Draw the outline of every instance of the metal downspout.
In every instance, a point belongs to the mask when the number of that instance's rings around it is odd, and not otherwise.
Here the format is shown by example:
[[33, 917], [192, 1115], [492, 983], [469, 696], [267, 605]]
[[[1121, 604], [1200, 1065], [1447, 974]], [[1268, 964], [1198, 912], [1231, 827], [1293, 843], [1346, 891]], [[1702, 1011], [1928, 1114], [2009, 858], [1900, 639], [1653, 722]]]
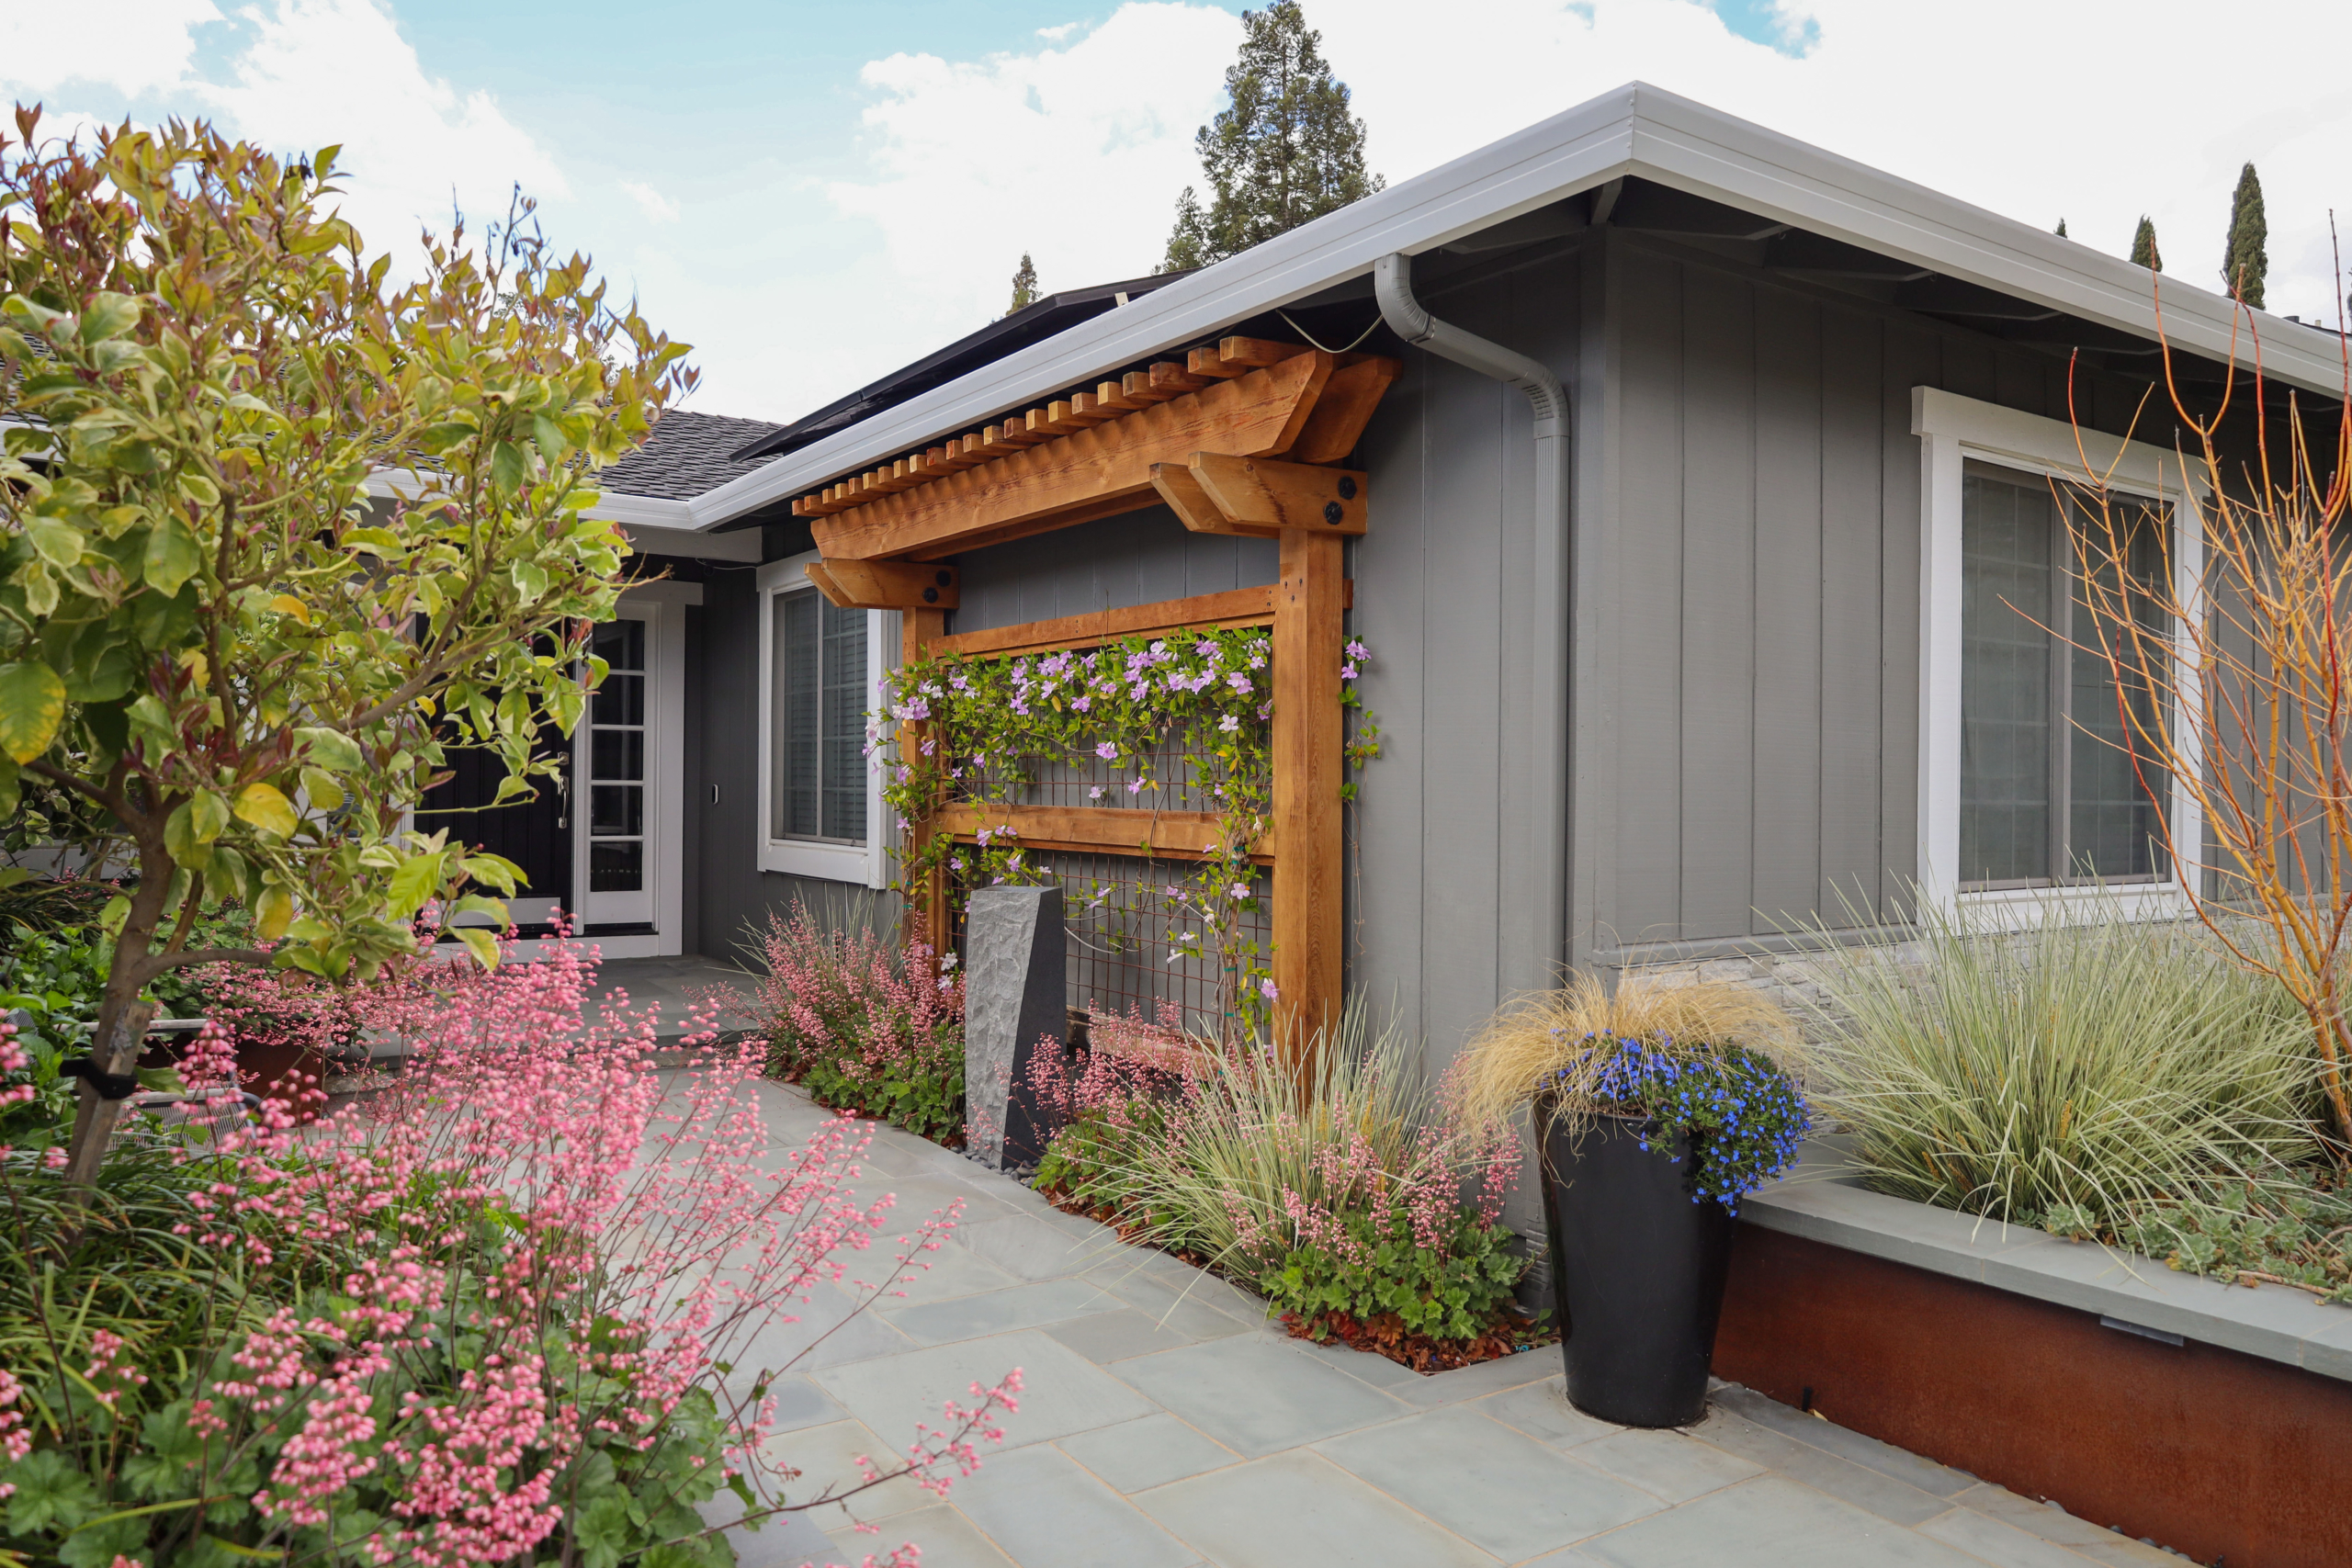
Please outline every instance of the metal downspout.
[[[1411, 292], [1411, 258], [1394, 253], [1374, 263], [1375, 293], [1383, 319], [1403, 341], [1517, 388], [1531, 403], [1536, 460], [1532, 623], [1526, 630], [1528, 712], [1523, 716], [1525, 751], [1504, 774], [1500, 986], [1508, 993], [1558, 986], [1568, 959], [1568, 748], [1569, 652], [1568, 548], [1569, 403], [1561, 379], [1541, 362], [1433, 318]], [[1505, 711], [1506, 739], [1514, 716]]]

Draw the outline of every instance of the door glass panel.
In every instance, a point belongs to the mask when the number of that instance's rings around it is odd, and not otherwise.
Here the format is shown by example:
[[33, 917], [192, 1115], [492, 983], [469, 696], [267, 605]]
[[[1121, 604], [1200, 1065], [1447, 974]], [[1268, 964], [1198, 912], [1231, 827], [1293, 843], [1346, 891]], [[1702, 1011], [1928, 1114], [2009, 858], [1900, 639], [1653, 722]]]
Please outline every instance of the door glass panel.
[[598, 784], [592, 787], [591, 827], [596, 836], [636, 836], [642, 832], [642, 788], [624, 785]]
[[598, 839], [591, 842], [589, 884], [591, 892], [633, 892], [644, 886], [643, 840], [612, 840]]
[[646, 887], [645, 844], [646, 658], [645, 622], [623, 618], [593, 628], [591, 649], [608, 662], [608, 672], [593, 698], [590, 714], [589, 891], [593, 893], [635, 893]]

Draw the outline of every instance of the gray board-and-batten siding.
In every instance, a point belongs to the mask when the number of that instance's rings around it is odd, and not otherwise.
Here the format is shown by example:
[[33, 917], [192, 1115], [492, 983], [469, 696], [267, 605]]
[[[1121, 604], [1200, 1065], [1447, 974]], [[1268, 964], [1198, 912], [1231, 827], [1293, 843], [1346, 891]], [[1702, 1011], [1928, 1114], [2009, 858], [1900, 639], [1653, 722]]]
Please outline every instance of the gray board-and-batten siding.
[[[1909, 431], [1911, 388], [1923, 384], [2053, 418], [2066, 417], [2066, 360], [1899, 310], [1828, 294], [1670, 243], [1608, 230], [1423, 290], [1438, 315], [1553, 365], [1574, 398], [1571, 934], [1577, 963], [1616, 965], [1815, 922], [1842, 927], [1899, 918], [1917, 856], [1919, 440]], [[1530, 414], [1520, 394], [1459, 367], [1410, 351], [1357, 455], [1370, 475], [1370, 529], [1349, 552], [1355, 596], [1350, 625], [1374, 653], [1359, 688], [1384, 737], [1349, 818], [1350, 982], [1445, 1060], [1512, 986], [1495, 956], [1534, 886], [1507, 824], [1550, 803], [1508, 800], [1529, 693], [1520, 639], [1532, 604]], [[702, 950], [719, 953], [798, 895], [818, 903], [842, 891], [756, 869], [757, 624], [751, 571], [714, 572], [689, 634], [690, 742], [702, 750], [689, 829]], [[949, 629], [978, 629], [1273, 581], [1272, 543], [1194, 536], [1156, 507], [961, 556], [963, 599]], [[2086, 376], [2075, 394], [2089, 425], [2121, 434], [2142, 389]], [[774, 528], [769, 559], [808, 547]]]

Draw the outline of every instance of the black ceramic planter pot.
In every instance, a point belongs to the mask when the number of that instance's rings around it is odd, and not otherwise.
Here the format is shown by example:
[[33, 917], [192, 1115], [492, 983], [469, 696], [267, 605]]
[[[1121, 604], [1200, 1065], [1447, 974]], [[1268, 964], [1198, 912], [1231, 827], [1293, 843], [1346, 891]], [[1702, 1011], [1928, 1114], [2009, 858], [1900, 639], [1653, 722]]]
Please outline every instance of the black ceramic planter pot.
[[1539, 1107], [1547, 1220], [1568, 1399], [1578, 1408], [1605, 1421], [1645, 1428], [1690, 1425], [1703, 1416], [1708, 1376], [1727, 1269], [1734, 1221], [1715, 1199], [1692, 1201], [1688, 1184], [1691, 1164], [1687, 1140], [1679, 1138], [1672, 1151], [1680, 1161], [1641, 1146], [1642, 1121], [1612, 1115], [1589, 1119], [1580, 1134], [1572, 1133]]

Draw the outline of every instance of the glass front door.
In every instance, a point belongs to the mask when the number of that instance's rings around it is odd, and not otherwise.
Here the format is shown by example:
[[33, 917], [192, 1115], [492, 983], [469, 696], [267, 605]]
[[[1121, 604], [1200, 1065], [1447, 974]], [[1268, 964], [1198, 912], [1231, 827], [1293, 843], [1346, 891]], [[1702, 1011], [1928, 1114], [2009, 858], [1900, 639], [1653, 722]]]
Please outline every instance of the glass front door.
[[582, 918], [590, 928], [651, 923], [654, 915], [652, 829], [656, 810], [649, 757], [649, 721], [651, 679], [647, 612], [624, 606], [616, 621], [593, 627], [591, 649], [607, 662], [608, 673], [591, 699], [586, 723], [580, 727], [580, 750], [586, 794], [578, 849], [584, 864]]

